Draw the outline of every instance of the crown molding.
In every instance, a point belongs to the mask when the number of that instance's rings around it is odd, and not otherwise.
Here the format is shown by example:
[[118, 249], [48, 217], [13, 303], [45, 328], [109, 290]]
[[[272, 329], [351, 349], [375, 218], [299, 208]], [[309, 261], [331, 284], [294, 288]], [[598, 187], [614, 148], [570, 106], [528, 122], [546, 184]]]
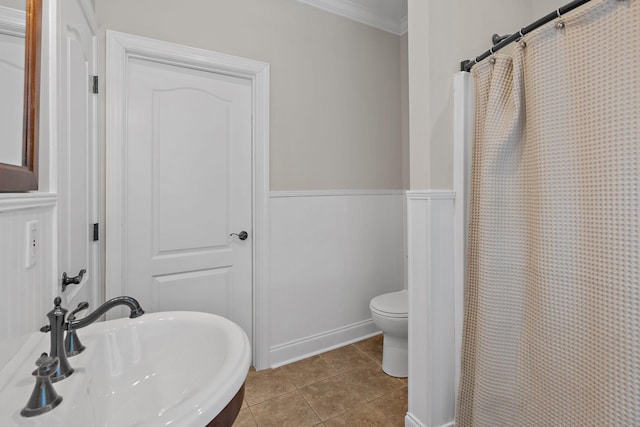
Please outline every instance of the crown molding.
[[330, 12], [361, 23], [368, 25], [393, 34], [400, 35], [404, 34], [401, 21], [391, 16], [386, 15], [380, 11], [371, 6], [371, 4], [366, 6], [360, 3], [350, 0], [298, 0], [299, 2]]
[[407, 33], [408, 31], [408, 16], [405, 16], [401, 18], [401, 24], [400, 22], [401, 31], [400, 35], [403, 35]]

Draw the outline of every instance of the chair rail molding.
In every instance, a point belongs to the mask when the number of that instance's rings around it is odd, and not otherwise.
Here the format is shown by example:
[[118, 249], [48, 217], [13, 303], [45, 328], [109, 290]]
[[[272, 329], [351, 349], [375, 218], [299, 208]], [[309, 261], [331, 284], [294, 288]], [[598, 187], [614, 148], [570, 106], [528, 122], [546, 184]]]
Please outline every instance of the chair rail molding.
[[24, 38], [26, 25], [25, 22], [25, 12], [2, 6], [0, 6], [0, 31], [5, 34], [13, 35], [19, 37]]
[[379, 196], [400, 195], [404, 195], [404, 190], [298, 190], [296, 191], [270, 191], [270, 197], [273, 198], [304, 197], [323, 197], [346, 196]]
[[0, 213], [5, 212], [51, 206], [55, 206], [57, 203], [57, 195], [53, 193], [7, 193], [5, 194], [0, 194]]

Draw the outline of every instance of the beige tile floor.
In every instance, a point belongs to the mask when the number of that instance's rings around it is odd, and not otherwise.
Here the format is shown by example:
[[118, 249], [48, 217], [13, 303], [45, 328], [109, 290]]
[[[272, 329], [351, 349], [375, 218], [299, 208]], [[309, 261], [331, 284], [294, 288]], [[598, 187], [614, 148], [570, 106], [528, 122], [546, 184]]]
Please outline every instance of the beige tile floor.
[[333, 426], [404, 426], [404, 419], [407, 409], [407, 380], [388, 376], [381, 370], [382, 350], [382, 334], [369, 339], [278, 368], [256, 372], [252, 368], [245, 383], [245, 400], [234, 427], [260, 427], [275, 426], [280, 427]]

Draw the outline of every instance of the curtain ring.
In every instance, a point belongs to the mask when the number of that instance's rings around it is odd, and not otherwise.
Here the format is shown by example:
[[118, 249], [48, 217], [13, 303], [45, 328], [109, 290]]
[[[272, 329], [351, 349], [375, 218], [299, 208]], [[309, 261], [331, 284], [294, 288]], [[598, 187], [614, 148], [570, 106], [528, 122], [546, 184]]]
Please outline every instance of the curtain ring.
[[565, 26], [565, 24], [560, 13], [559, 8], [556, 10], [557, 16], [559, 19], [556, 24], [556, 29], [563, 29]]
[[519, 45], [523, 48], [526, 48], [526, 43], [524, 40], [524, 35], [522, 29], [518, 32], [520, 36], [520, 37], [518, 40]]
[[494, 56], [495, 52], [493, 47], [492, 46], [489, 50], [491, 56], [489, 60], [490, 64], [495, 64], [496, 62], [496, 60]]

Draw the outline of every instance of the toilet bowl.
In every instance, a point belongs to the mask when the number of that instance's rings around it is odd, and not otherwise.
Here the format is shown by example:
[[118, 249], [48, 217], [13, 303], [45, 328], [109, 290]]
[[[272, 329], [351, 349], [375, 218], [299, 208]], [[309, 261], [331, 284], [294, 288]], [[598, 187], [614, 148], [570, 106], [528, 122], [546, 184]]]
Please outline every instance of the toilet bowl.
[[370, 308], [373, 320], [377, 327], [382, 331], [384, 336], [383, 347], [383, 355], [382, 368], [385, 373], [395, 377], [407, 377], [408, 373], [408, 293], [406, 289], [401, 291], [383, 294], [373, 298], [370, 303]]

